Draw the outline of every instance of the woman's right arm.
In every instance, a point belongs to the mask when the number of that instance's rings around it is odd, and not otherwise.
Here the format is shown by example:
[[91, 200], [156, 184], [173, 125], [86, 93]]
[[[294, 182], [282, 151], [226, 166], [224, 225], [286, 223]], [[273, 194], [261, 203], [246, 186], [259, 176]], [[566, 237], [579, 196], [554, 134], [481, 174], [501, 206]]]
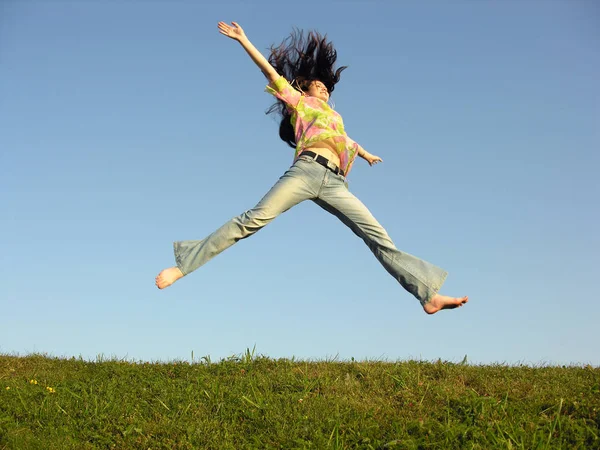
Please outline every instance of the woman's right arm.
[[280, 77], [280, 76], [273, 67], [261, 53], [256, 48], [249, 40], [246, 36], [242, 28], [235, 22], [231, 22], [233, 26], [231, 26], [223, 22], [219, 22], [218, 26], [220, 33], [239, 42], [254, 62], [268, 79], [271, 84]]

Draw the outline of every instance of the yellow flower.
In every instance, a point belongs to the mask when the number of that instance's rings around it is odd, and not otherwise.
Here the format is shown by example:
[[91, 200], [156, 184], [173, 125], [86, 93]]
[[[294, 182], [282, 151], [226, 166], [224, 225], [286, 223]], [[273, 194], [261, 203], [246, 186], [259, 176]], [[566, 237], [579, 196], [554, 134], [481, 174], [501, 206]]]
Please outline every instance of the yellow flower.
[[6, 390], [10, 390], [10, 386], [9, 388], [7, 385]]
[[32, 379], [28, 382], [31, 384], [33, 384], [37, 385], [38, 383], [38, 381], [34, 379]]
[[54, 388], [50, 387], [46, 387], [46, 388], [50, 393], [54, 393], [56, 392]]

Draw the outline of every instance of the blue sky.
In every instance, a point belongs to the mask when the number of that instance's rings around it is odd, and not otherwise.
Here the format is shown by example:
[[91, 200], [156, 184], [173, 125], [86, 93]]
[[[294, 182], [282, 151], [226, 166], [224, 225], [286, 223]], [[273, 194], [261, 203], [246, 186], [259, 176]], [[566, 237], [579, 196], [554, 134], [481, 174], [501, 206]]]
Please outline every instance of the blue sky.
[[[434, 359], [509, 364], [599, 364], [600, 308], [594, 287], [599, 277], [599, 228], [600, 7], [592, 1], [318, 2], [144, 2], [8, 1], [0, 3], [0, 228], [0, 353], [37, 353], [94, 359], [98, 355], [139, 360], [171, 360], [210, 355], [214, 361], [256, 346], [257, 353], [276, 358]], [[415, 299], [389, 276], [360, 240], [339, 222], [311, 202], [304, 202], [163, 292], [154, 288], [154, 276], [173, 263], [171, 241], [203, 238], [226, 221], [255, 205], [291, 163], [292, 151], [277, 136], [277, 121], [264, 113], [273, 100], [264, 90], [265, 80], [239, 45], [217, 33], [218, 20], [239, 22], [260, 51], [281, 40], [295, 27], [326, 32], [338, 50], [338, 63], [348, 66], [332, 97], [351, 137], [385, 162], [372, 168], [359, 159], [349, 177], [350, 187], [388, 231], [398, 248], [439, 265], [451, 273], [441, 293], [471, 297], [465, 308], [426, 316]]]

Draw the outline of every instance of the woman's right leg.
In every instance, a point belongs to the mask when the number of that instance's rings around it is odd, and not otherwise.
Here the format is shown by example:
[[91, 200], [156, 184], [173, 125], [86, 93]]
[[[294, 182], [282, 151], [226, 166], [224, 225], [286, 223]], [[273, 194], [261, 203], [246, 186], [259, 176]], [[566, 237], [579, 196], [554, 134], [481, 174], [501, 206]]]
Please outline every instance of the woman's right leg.
[[[211, 259], [237, 242], [250, 236], [258, 231], [282, 213], [304, 200], [316, 197], [318, 189], [313, 180], [306, 171], [301, 168], [297, 162], [284, 174], [255, 207], [230, 220], [204, 239], [175, 242], [174, 247], [175, 258], [177, 266], [162, 272], [179, 270], [181, 274], [169, 283], [167, 279], [160, 281], [161, 274], [157, 277], [156, 284], [161, 289], [171, 284], [177, 279], [190, 273], [203, 265]], [[162, 278], [168, 278], [166, 273]]]

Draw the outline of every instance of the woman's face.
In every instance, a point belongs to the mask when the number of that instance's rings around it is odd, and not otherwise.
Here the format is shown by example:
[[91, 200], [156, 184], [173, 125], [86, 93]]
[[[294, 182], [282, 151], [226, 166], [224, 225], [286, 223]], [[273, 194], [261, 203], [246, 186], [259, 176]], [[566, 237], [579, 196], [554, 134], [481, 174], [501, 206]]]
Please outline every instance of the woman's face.
[[306, 92], [307, 95], [319, 98], [326, 102], [329, 100], [329, 94], [327, 89], [323, 83], [317, 80], [311, 82]]

